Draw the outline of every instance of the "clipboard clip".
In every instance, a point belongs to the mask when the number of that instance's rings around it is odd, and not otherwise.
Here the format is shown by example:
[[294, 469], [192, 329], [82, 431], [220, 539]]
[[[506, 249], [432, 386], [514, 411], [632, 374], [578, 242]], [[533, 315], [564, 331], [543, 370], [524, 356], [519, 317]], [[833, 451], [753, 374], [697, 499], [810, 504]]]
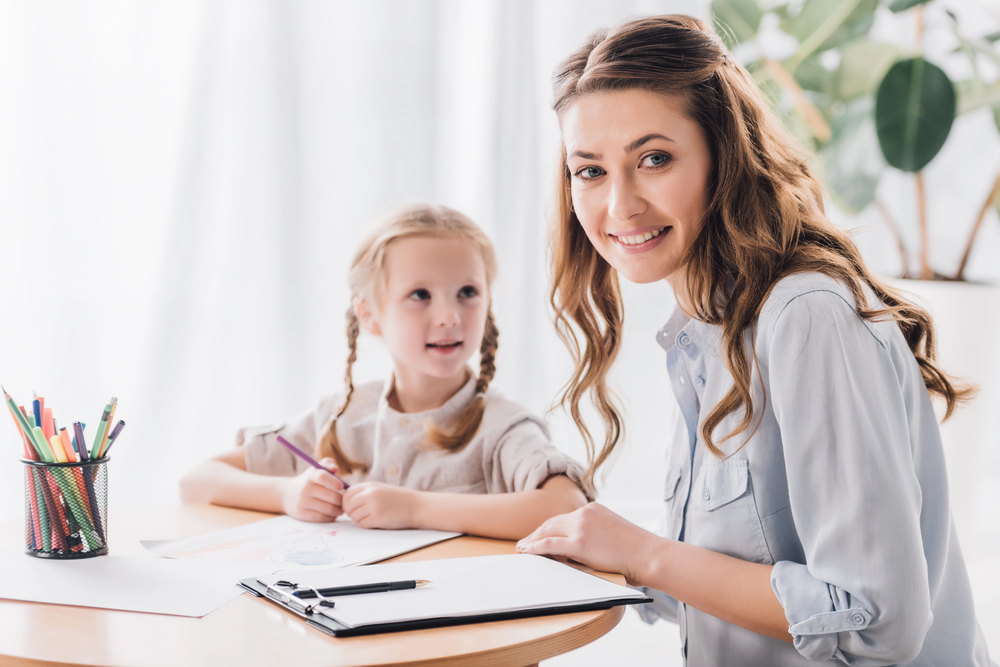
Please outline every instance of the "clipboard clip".
[[[335, 608], [335, 601], [325, 596], [316, 587], [302, 586], [296, 583], [285, 580], [279, 580], [267, 586], [267, 593], [284, 603], [309, 615], [318, 607]], [[300, 590], [311, 591], [316, 597], [317, 601], [311, 604], [305, 604], [296, 594]]]

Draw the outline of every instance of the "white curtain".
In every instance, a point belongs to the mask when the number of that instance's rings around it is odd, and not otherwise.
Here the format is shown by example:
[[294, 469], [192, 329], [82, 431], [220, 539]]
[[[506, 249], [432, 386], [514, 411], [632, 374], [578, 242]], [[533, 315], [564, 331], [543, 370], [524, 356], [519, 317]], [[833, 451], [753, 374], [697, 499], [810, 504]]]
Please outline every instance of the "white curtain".
[[[548, 408], [570, 369], [568, 357], [554, 336], [546, 306], [545, 227], [558, 141], [557, 121], [549, 109], [551, 69], [591, 31], [638, 13], [688, 12], [706, 16], [706, 2], [431, 1], [297, 2], [235, 0], [214, 2], [21, 2], [0, 4], [0, 257], [5, 287], [0, 298], [0, 380], [20, 403], [29, 404], [32, 389], [44, 396], [62, 425], [84, 420], [92, 434], [104, 405], [114, 394], [127, 426], [112, 455], [110, 490], [112, 506], [175, 503], [177, 478], [192, 463], [229, 447], [237, 426], [279, 420], [312, 407], [319, 395], [340, 389], [345, 356], [346, 265], [365, 223], [394, 206], [413, 201], [440, 202], [466, 212], [489, 232], [498, 250], [502, 274], [494, 295], [501, 336], [496, 385], [541, 413]], [[655, 506], [665, 438], [671, 426], [662, 361], [651, 335], [673, 307], [668, 289], [656, 286], [637, 295], [643, 306], [629, 320], [644, 353], [623, 359], [622, 372], [633, 366], [639, 391], [626, 391], [632, 416], [653, 415], [622, 455], [619, 490], [641, 488]], [[0, 429], [0, 517], [16, 518], [22, 507], [20, 448], [12, 423]], [[383, 377], [390, 365], [377, 340], [362, 341], [356, 376], [362, 380]], [[551, 418], [559, 446], [583, 459], [579, 438], [562, 414]]]
[[[21, 404], [30, 400], [32, 388], [45, 397], [62, 424], [83, 420], [92, 434], [105, 402], [114, 394], [127, 427], [111, 456], [111, 506], [175, 503], [177, 478], [191, 464], [230, 446], [237, 426], [280, 420], [311, 407], [320, 395], [340, 389], [345, 356], [346, 265], [365, 222], [390, 208], [412, 201], [438, 202], [463, 210], [482, 225], [497, 245], [502, 273], [494, 295], [501, 336], [496, 385], [539, 412], [545, 412], [570, 372], [569, 357], [553, 333], [547, 306], [545, 232], [559, 133], [550, 105], [551, 69], [592, 30], [640, 13], [684, 12], [707, 18], [708, 1], [361, 0], [350, 2], [217, 1], [213, 2], [11, 2], [0, 4], [0, 380]], [[614, 378], [627, 410], [627, 439], [603, 485], [603, 500], [643, 520], [656, 515], [661, 490], [664, 447], [676, 417], [654, 332], [668, 317], [674, 301], [666, 285], [626, 286], [626, 344]], [[12, 423], [0, 426], [0, 519], [22, 513], [20, 447]], [[969, 272], [972, 277], [1000, 280], [1000, 226], [991, 218]], [[981, 142], [986, 115], [955, 126], [969, 137], [951, 148], [983, 155], [984, 183], [995, 170], [998, 141]], [[871, 229], [858, 237], [875, 267], [896, 272], [894, 246], [876, 219], [861, 219]], [[390, 365], [378, 342], [365, 338], [355, 376], [362, 380], [383, 377]], [[559, 411], [550, 417], [557, 446], [583, 459], [581, 439]], [[972, 200], [938, 188], [930, 201], [934, 216], [974, 207]], [[896, 179], [885, 196], [904, 208], [911, 199], [905, 179]], [[944, 172], [929, 175], [929, 182], [952, 183]]]

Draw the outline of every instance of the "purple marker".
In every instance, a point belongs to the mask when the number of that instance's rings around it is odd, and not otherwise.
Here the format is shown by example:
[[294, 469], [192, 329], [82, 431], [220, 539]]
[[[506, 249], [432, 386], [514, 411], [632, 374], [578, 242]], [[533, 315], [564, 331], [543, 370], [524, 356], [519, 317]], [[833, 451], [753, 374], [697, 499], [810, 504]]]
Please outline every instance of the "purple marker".
[[89, 460], [86, 444], [84, 437], [82, 423], [80, 422], [74, 422], [73, 425], [74, 431], [76, 438], [76, 447], [81, 461], [85, 461]]
[[124, 420], [120, 420], [113, 430], [111, 432], [108, 438], [107, 444], [104, 451], [104, 455], [106, 456], [111, 447], [114, 443], [123, 428], [124, 428], [125, 424]]
[[350, 485], [334, 473], [320, 464], [311, 457], [281, 436], [276, 436], [277, 441], [294, 454], [302, 459], [312, 466], [323, 471], [341, 481], [344, 490], [350, 489]]

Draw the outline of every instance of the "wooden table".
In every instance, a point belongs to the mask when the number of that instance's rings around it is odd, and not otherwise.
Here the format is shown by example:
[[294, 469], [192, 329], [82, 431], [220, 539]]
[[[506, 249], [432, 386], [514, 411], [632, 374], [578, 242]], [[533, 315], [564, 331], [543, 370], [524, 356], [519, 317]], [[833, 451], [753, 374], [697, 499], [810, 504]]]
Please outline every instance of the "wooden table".
[[[196, 667], [277, 665], [288, 666], [406, 665], [483, 665], [526, 666], [587, 644], [611, 630], [623, 617], [624, 607], [596, 611], [345, 638], [329, 637], [268, 601], [245, 594], [202, 618], [193, 618], [0, 600], [0, 664], [22, 666], [59, 664], [157, 667], [162, 665]], [[273, 515], [213, 506], [186, 505], [138, 511], [112, 512], [109, 522], [110, 554], [122, 556], [149, 556], [137, 540], [194, 536], [266, 518]], [[514, 542], [462, 536], [390, 560], [403, 561], [514, 553]], [[0, 522], [0, 545], [4, 549], [23, 548], [23, 520]], [[624, 584], [621, 574], [601, 574], [605, 579]]]

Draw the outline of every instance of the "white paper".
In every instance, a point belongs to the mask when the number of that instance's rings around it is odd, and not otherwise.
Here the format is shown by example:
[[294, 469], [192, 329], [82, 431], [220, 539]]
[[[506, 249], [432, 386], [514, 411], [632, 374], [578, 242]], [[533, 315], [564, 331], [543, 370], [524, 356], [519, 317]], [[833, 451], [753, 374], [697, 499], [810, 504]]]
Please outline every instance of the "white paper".
[[304, 571], [258, 576], [260, 583], [271, 584], [280, 579], [290, 580], [299, 585], [320, 588], [347, 585], [421, 579], [431, 580], [431, 584], [420, 588], [349, 596], [336, 596], [334, 609], [321, 608], [323, 614], [349, 627], [386, 623], [395, 623], [428, 618], [475, 616], [491, 613], [530, 609], [544, 609], [614, 600], [642, 599], [646, 596], [639, 591], [616, 584], [544, 557], [524, 554], [517, 554], [371, 565], [359, 568]]
[[0, 551], [0, 598], [46, 603], [194, 617], [202, 617], [240, 595], [244, 591], [234, 583], [232, 564], [220, 564], [145, 557], [126, 557], [104, 556], [73, 560], [39, 559], [20, 552]]
[[[153, 553], [170, 558], [203, 561], [230, 561], [253, 562], [272, 566], [269, 572], [285, 569], [342, 567], [369, 563], [407, 552], [460, 535], [456, 533], [428, 530], [383, 530], [365, 529], [345, 519], [329, 523], [310, 523], [282, 516], [192, 538], [163, 541], [143, 540], [142, 545]], [[253, 574], [259, 574], [263, 571], [259, 566]]]

